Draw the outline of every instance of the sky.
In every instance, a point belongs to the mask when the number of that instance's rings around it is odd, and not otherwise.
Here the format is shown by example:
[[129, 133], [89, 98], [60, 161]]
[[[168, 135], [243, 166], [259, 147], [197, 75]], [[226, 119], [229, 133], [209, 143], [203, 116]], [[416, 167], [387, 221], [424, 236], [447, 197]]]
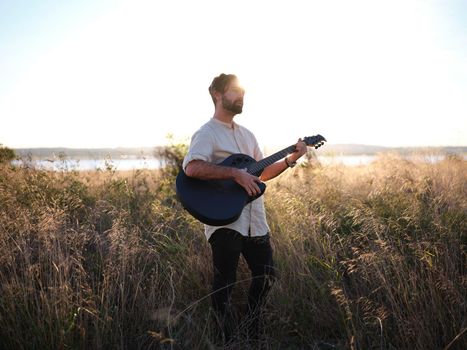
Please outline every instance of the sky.
[[178, 141], [188, 141], [193, 132], [212, 117], [214, 109], [207, 89], [213, 78], [221, 73], [235, 73], [246, 90], [243, 113], [234, 120], [252, 130], [263, 147], [289, 146], [300, 137], [321, 134], [332, 144], [346, 143], [389, 146], [467, 146], [467, 0], [461, 0], [341, 0], [254, 0], [190, 0], [152, 1], [94, 0], [66, 1], [0, 0], [0, 144], [13, 148], [46, 147], [96, 148], [101, 147], [150, 147], [166, 143], [168, 133]]

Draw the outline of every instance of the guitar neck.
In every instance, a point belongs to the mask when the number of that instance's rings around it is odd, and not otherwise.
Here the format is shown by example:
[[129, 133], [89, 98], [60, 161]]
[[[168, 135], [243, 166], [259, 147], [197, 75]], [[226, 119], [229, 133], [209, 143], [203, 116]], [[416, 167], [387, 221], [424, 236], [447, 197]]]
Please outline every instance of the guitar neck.
[[259, 176], [266, 167], [274, 163], [288, 155], [294, 152], [296, 148], [295, 145], [292, 145], [288, 147], [265, 158], [252, 165], [248, 170], [249, 173], [255, 175], [255, 176]]

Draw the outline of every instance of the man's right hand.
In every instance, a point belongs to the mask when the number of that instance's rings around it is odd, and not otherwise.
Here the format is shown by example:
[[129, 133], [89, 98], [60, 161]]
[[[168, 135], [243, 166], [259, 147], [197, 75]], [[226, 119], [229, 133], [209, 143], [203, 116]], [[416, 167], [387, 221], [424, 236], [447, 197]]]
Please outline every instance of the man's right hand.
[[245, 169], [235, 169], [238, 171], [236, 171], [234, 176], [234, 180], [245, 189], [249, 196], [253, 196], [258, 195], [261, 193], [260, 187], [259, 189], [258, 183], [261, 183], [260, 179], [257, 177], [248, 173]]
[[185, 174], [190, 177], [198, 178], [204, 180], [232, 179], [242, 186], [248, 194], [250, 196], [260, 195], [261, 191], [258, 185], [262, 181], [257, 177], [248, 173], [245, 169], [239, 169], [231, 167], [226, 167], [213, 164], [200, 160], [193, 160], [185, 167]]

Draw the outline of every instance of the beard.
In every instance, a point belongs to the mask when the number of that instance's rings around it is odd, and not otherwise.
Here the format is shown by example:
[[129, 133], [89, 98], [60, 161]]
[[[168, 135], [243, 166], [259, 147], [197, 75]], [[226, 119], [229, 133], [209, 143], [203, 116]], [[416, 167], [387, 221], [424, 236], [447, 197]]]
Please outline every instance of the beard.
[[241, 100], [232, 101], [228, 100], [225, 96], [222, 96], [222, 100], [223, 108], [226, 110], [231, 112], [235, 114], [239, 114], [242, 113], [243, 103], [243, 101]]

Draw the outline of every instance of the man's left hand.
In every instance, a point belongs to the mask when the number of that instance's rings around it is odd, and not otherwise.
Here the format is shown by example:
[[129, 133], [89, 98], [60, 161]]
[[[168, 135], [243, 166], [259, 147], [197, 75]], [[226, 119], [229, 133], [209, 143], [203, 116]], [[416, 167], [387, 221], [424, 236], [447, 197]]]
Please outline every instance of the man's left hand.
[[307, 146], [305, 142], [300, 138], [296, 144], [295, 147], [296, 148], [295, 152], [290, 155], [290, 160], [295, 161], [307, 153]]

